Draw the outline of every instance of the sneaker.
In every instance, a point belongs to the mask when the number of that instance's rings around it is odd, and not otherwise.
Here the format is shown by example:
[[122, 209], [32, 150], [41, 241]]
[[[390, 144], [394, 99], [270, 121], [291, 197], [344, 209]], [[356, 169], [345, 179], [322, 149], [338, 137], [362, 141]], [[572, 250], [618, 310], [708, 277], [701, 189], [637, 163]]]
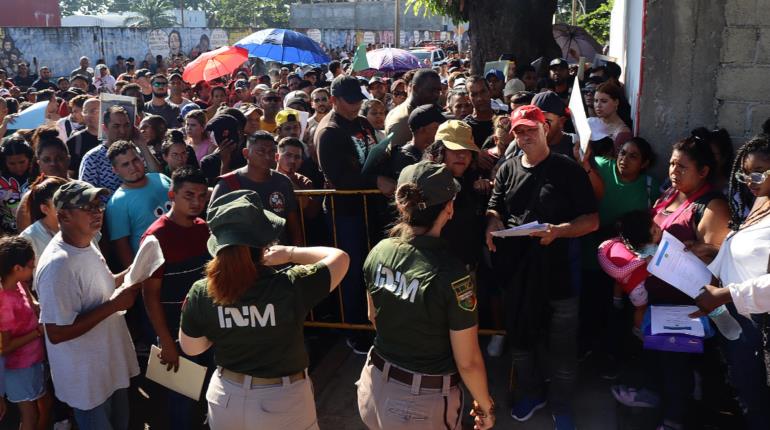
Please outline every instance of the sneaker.
[[552, 416], [554, 423], [554, 430], [575, 430], [576, 428], [572, 414], [554, 414]]
[[658, 394], [646, 389], [637, 389], [632, 387], [628, 387], [624, 385], [616, 385], [611, 387], [611, 392], [617, 401], [622, 404], [629, 407], [652, 408], [656, 408], [660, 403], [660, 398]]
[[372, 346], [372, 342], [368, 339], [363, 336], [351, 336], [346, 339], [346, 343], [356, 355], [367, 355]]
[[501, 335], [493, 335], [490, 340], [487, 346], [487, 352], [490, 357], [499, 357], [502, 355], [503, 347], [505, 339], [505, 336]]
[[545, 398], [533, 398], [523, 397], [520, 401], [515, 402], [511, 410], [511, 417], [520, 422], [528, 421], [536, 411], [546, 406], [547, 402]]

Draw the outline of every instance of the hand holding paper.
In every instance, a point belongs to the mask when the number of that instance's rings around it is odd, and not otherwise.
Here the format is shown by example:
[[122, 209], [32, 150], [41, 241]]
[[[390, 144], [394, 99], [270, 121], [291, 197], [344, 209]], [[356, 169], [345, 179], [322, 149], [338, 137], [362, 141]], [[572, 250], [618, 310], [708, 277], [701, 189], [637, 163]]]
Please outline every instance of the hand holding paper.
[[711, 282], [712, 275], [705, 264], [696, 256], [692, 253], [687, 251], [685, 245], [675, 237], [664, 230], [661, 241], [654, 256], [648, 265], [648, 271], [652, 274], [675, 287], [689, 296], [693, 298], [697, 297], [703, 287]]
[[528, 236], [533, 233], [536, 232], [546, 231], [548, 227], [547, 224], [540, 224], [537, 220], [529, 223], [507, 229], [496, 231], [491, 232], [492, 236], [499, 237], [511, 237]]

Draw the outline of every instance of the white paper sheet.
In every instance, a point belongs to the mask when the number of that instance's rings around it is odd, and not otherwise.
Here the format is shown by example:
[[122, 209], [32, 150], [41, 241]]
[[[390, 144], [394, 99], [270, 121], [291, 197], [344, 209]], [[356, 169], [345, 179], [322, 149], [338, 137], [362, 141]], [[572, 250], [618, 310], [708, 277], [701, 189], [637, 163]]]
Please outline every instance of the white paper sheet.
[[159, 242], [155, 236], [149, 235], [144, 239], [137, 252], [129, 271], [126, 275], [123, 283], [130, 286], [145, 281], [165, 262]]
[[582, 95], [579, 84], [578, 79], [575, 79], [570, 99], [569, 106], [573, 123], [580, 140], [581, 157], [585, 153], [590, 140], [592, 132], [588, 122], [587, 116], [584, 108]]
[[701, 288], [710, 283], [712, 275], [705, 264], [697, 257], [693, 253], [685, 251], [685, 245], [668, 232], [664, 231], [661, 241], [653, 257], [648, 265], [648, 272], [665, 281], [694, 299], [700, 292]]
[[545, 231], [547, 228], [547, 224], [540, 224], [537, 220], [529, 223], [507, 229], [502, 230], [493, 232], [491, 234], [496, 237], [509, 237], [528, 236], [532, 233], [541, 231]]
[[702, 322], [697, 318], [690, 318], [688, 314], [698, 311], [697, 306], [651, 306], [651, 331], [652, 335], [664, 333], [672, 333], [689, 335], [693, 336], [704, 337], [705, 333]]
[[166, 365], [161, 364], [158, 356], [161, 350], [157, 346], [152, 345], [148, 362], [146, 377], [151, 380], [170, 389], [197, 401], [200, 397], [206, 373], [206, 368], [187, 359], [180, 356], [179, 361], [179, 368], [177, 372], [167, 370]]

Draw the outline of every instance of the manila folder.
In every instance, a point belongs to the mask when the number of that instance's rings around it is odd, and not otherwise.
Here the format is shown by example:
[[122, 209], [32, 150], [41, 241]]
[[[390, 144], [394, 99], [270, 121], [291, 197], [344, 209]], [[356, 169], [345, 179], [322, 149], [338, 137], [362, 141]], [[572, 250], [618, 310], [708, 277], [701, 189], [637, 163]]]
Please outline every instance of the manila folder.
[[198, 401], [202, 390], [206, 373], [206, 368], [187, 359], [181, 356], [179, 359], [179, 368], [177, 372], [167, 370], [167, 366], [160, 363], [159, 355], [161, 351], [157, 346], [152, 345], [146, 374], [147, 378], [165, 387]]

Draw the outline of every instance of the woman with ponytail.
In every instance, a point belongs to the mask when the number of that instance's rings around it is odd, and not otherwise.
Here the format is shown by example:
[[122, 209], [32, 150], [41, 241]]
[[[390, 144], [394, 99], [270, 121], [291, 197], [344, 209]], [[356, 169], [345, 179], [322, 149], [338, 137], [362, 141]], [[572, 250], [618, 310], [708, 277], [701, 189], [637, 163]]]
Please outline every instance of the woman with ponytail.
[[[181, 349], [188, 355], [199, 355], [214, 346], [217, 368], [206, 393], [208, 404], [208, 424], [212, 430], [264, 429], [318, 429], [313, 393], [307, 370], [309, 359], [304, 347], [303, 324], [307, 314], [339, 284], [347, 271], [349, 259], [346, 253], [334, 248], [320, 247], [300, 248], [274, 245], [285, 225], [285, 219], [263, 209], [260, 196], [252, 190], [237, 190], [215, 199], [208, 210], [207, 222], [212, 234], [208, 242], [208, 250], [214, 258], [207, 265], [206, 278], [196, 282], [190, 290], [183, 305], [179, 336]], [[270, 266], [282, 266], [295, 265], [283, 271], [276, 271]]]
[[369, 318], [376, 328], [375, 340], [357, 385], [359, 412], [364, 423], [370, 429], [461, 429], [463, 402], [462, 380], [475, 400], [471, 414], [475, 417], [475, 429], [486, 429], [495, 425], [494, 403], [489, 393], [486, 372], [478, 341], [478, 318], [475, 286], [464, 264], [451, 253], [448, 243], [441, 239], [441, 231], [454, 214], [454, 200], [460, 188], [447, 165], [423, 161], [404, 168], [399, 177], [395, 198], [399, 216], [398, 223], [390, 230], [390, 237], [377, 244], [368, 255], [363, 267], [368, 293]]
[[58, 177], [47, 177], [43, 174], [33, 183], [28, 194], [28, 212], [26, 215], [33, 223], [25, 228], [19, 235], [26, 238], [32, 243], [35, 254], [35, 261], [36, 265], [45, 248], [52, 238], [59, 231], [59, 227], [55, 208], [53, 204], [53, 194], [68, 180]]

